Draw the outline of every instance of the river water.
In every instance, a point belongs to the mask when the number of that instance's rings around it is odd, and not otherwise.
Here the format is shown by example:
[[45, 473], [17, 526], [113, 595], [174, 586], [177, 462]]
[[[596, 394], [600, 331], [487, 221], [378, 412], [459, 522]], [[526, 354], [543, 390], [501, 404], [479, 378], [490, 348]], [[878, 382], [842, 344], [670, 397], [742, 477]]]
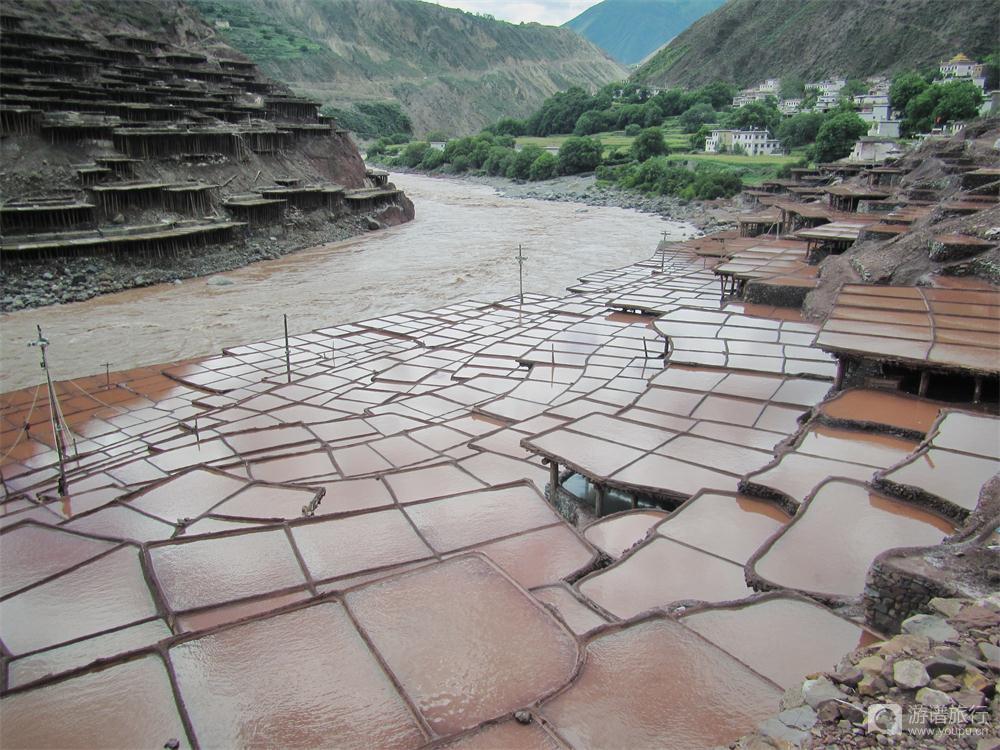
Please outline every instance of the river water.
[[394, 174], [394, 180], [416, 203], [416, 219], [404, 225], [339, 242], [312, 247], [276, 260], [261, 262], [222, 275], [234, 283], [220, 287], [203, 278], [131, 290], [79, 302], [0, 315], [0, 393], [35, 384], [40, 380], [37, 349], [28, 349], [38, 323], [51, 343], [49, 354], [53, 378], [68, 379], [102, 372], [107, 361], [112, 371], [218, 353], [224, 347], [279, 337], [283, 329], [282, 315], [287, 313], [291, 333], [413, 309], [428, 309], [467, 299], [492, 301], [518, 293], [517, 244], [523, 245], [525, 292], [560, 294], [580, 276], [601, 269], [625, 265], [651, 256], [664, 230], [670, 240], [693, 235], [693, 226], [630, 210], [497, 196], [492, 188], [459, 180]]

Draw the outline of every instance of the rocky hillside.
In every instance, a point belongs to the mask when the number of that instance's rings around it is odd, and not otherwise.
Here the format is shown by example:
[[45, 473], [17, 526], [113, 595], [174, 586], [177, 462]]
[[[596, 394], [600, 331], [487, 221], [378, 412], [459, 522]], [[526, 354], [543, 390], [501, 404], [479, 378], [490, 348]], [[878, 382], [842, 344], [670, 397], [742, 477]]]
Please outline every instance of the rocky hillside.
[[411, 119], [416, 135], [439, 129], [455, 135], [473, 132], [503, 116], [526, 117], [554, 92], [577, 84], [590, 89], [627, 76], [627, 71], [598, 48], [567, 29], [531, 24], [514, 24], [414, 0], [190, 0], [209, 22], [221, 27], [218, 34], [256, 61], [266, 73], [289, 84], [297, 92], [341, 108], [345, 102], [398, 102]]
[[0, 310], [80, 300], [109, 291], [214, 272], [411, 219], [413, 204], [380, 175], [369, 174], [348, 132], [317, 113], [318, 103], [292, 95], [286, 86], [261, 75], [254, 64], [221, 42], [192, 9], [179, 0], [133, 0], [125, 4], [105, 0], [7, 0], [0, 11], [3, 78], [0, 109]]
[[601, 48], [617, 60], [627, 65], [635, 65], [689, 27], [693, 22], [722, 5], [725, 0], [603, 0], [564, 24]]
[[723, 7], [697, 21], [639, 69], [634, 78], [655, 85], [698, 85], [721, 79], [745, 86], [768, 76], [796, 75], [808, 79], [836, 74], [856, 77], [932, 66], [960, 51], [972, 56], [983, 56], [995, 50], [1000, 22], [1000, 6], [993, 0], [793, 0], [729, 0]]

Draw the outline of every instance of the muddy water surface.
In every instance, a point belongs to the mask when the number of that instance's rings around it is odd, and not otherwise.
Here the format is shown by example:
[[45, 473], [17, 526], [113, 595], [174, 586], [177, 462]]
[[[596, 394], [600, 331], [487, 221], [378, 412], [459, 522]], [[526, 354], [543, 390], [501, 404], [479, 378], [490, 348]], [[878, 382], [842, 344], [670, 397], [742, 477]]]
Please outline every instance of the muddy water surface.
[[664, 230], [672, 240], [691, 235], [694, 227], [630, 210], [498, 197], [491, 188], [461, 181], [397, 174], [395, 181], [415, 201], [417, 218], [408, 224], [345, 241], [320, 246], [223, 274], [232, 284], [219, 287], [202, 278], [123, 292], [82, 302], [8, 314], [0, 318], [0, 393], [34, 384], [39, 381], [38, 352], [27, 348], [38, 323], [53, 344], [50, 355], [54, 377], [62, 379], [103, 372], [105, 361], [115, 370], [215, 353], [226, 346], [280, 337], [283, 313], [288, 315], [291, 333], [413, 309], [428, 309], [464, 299], [494, 300], [518, 293], [518, 272], [515, 249], [521, 242], [525, 256], [525, 291], [558, 295], [581, 274], [632, 263], [651, 255]]

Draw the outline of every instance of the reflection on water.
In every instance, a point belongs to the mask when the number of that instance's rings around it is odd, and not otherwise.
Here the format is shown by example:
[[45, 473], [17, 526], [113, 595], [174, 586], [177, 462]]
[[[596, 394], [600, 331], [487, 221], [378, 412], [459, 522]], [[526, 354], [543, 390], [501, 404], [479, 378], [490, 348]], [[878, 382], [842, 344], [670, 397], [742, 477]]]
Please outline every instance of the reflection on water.
[[581, 274], [629, 264], [650, 256], [665, 229], [669, 240], [692, 235], [692, 226], [617, 208], [582, 207], [578, 204], [500, 198], [490, 188], [461, 181], [400, 174], [395, 180], [414, 200], [418, 218], [406, 225], [337, 243], [314, 247], [289, 256], [225, 273], [232, 286], [208, 285], [206, 278], [128, 291], [81, 302], [13, 313], [0, 317], [0, 392], [35, 384], [39, 379], [37, 353], [25, 347], [39, 323], [53, 344], [50, 355], [55, 378], [72, 378], [103, 371], [105, 361], [115, 370], [216, 353], [223, 347], [281, 336], [283, 314], [288, 314], [291, 333], [413, 309], [428, 309], [464, 299], [494, 300], [515, 294], [519, 288], [515, 248], [521, 242], [525, 255], [525, 292], [559, 294]]

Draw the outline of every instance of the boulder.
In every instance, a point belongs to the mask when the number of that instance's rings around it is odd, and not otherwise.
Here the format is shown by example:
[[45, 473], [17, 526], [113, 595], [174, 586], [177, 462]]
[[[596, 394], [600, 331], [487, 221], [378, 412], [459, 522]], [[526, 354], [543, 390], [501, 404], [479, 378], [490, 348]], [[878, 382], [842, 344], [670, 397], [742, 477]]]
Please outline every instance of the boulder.
[[827, 677], [821, 677], [816, 679], [807, 680], [803, 682], [802, 689], [803, 699], [811, 708], [816, 709], [823, 703], [830, 700], [842, 700], [845, 696]]
[[944, 692], [927, 687], [924, 687], [917, 691], [916, 698], [918, 702], [922, 705], [934, 708], [938, 708], [945, 707], [953, 703], [952, 699]]
[[909, 634], [923, 636], [933, 642], [941, 642], [957, 640], [959, 634], [945, 619], [934, 615], [919, 614], [902, 621], [902, 631]]
[[897, 686], [906, 689], [917, 689], [925, 686], [929, 683], [930, 678], [922, 663], [914, 659], [903, 659], [893, 663], [893, 679]]

